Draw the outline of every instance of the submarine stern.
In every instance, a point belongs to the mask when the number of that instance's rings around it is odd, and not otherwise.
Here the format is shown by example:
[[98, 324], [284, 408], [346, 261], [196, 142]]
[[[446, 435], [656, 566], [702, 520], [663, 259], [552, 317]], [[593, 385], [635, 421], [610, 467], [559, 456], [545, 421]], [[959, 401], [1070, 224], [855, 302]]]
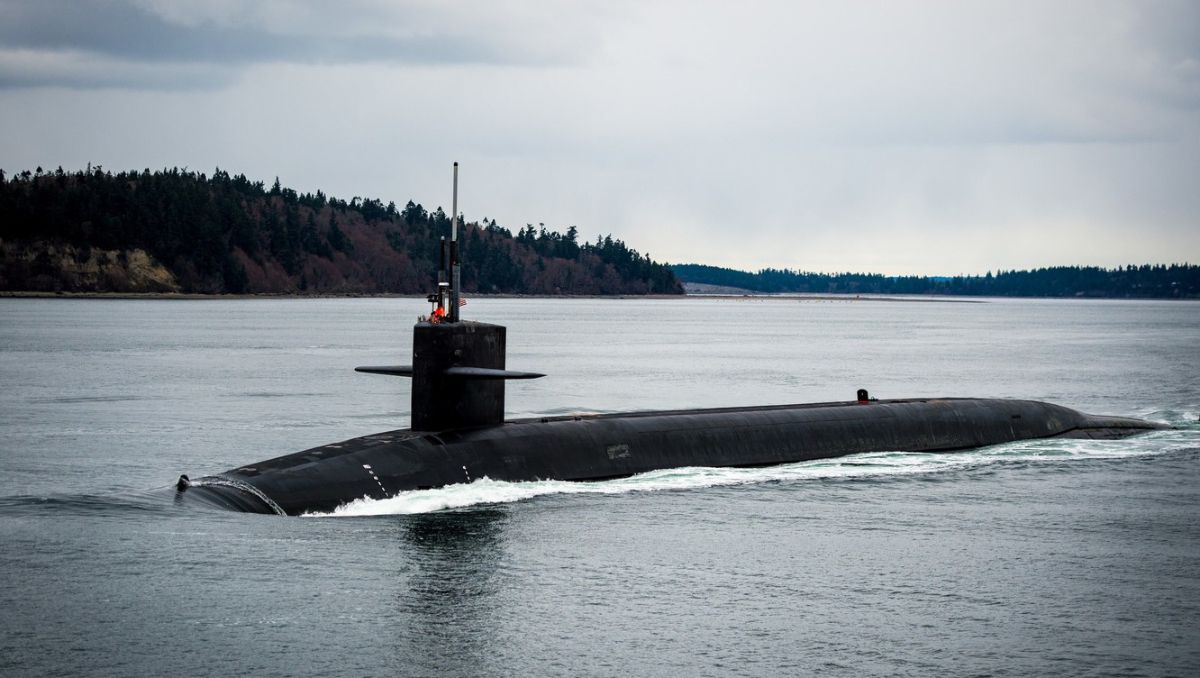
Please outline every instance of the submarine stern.
[[1080, 413], [1082, 419], [1076, 427], [1056, 436], [1057, 438], [1076, 439], [1117, 440], [1157, 430], [1170, 430], [1175, 428], [1166, 424], [1128, 417], [1093, 415]]

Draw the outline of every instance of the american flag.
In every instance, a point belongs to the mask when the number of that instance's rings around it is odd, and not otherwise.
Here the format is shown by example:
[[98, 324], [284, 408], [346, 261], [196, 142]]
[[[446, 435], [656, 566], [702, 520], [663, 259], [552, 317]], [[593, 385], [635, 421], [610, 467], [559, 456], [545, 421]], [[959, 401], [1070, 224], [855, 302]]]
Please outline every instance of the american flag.
[[458, 302], [460, 307], [464, 306], [468, 303], [466, 298], [461, 298], [460, 296], [459, 302]]

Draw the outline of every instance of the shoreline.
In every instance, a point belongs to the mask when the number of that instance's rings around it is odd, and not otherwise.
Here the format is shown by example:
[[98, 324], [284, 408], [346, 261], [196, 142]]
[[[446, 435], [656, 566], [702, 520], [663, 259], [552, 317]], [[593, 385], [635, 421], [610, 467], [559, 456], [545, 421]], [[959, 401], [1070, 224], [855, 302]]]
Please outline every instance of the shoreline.
[[[643, 295], [556, 295], [490, 294], [478, 293], [469, 295], [468, 299], [591, 299], [624, 300], [650, 299], [661, 300], [726, 300], [759, 301], [836, 302], [846, 303], [861, 302], [966, 303], [971, 304], [988, 303], [997, 299], [1149, 301], [1194, 302], [1199, 300], [1192, 298], [1139, 297], [988, 297], [899, 295], [871, 294], [867, 295], [782, 293], [778, 294], [742, 294], [724, 293], [668, 295], [653, 294]], [[426, 295], [390, 293], [368, 294], [364, 293], [292, 294], [221, 294], [138, 292], [68, 292], [0, 291], [0, 298], [54, 299], [163, 300], [173, 301], [206, 300], [304, 299], [340, 299], [363, 298], [396, 299], [425, 299]]]
[[[987, 303], [987, 299], [938, 296], [923, 297], [899, 295], [802, 294], [798, 293], [770, 294], [692, 294], [670, 295], [655, 294], [639, 295], [624, 294], [610, 295], [576, 295], [498, 294], [476, 293], [466, 297], [481, 299], [592, 299], [625, 300], [649, 299], [662, 300], [705, 300], [710, 299], [756, 301], [815, 301], [848, 302], [867, 301], [898, 302]], [[168, 293], [156, 292], [68, 292], [0, 291], [0, 298], [61, 299], [230, 300], [277, 299], [340, 299], [363, 298], [400, 299], [425, 299], [426, 295], [390, 293], [368, 294], [364, 293], [292, 294], [283, 293], [235, 294]]]

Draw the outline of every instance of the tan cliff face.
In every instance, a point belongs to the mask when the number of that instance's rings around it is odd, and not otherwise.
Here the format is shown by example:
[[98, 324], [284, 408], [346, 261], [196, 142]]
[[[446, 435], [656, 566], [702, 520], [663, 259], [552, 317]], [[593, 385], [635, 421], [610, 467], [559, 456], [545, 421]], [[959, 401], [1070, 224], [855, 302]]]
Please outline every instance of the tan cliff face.
[[179, 287], [173, 274], [142, 249], [135, 249], [126, 253], [126, 259], [127, 263], [124, 270], [126, 274], [130, 285], [137, 291], [178, 291]]
[[106, 250], [36, 241], [31, 243], [0, 242], [0, 289], [19, 289], [48, 292], [154, 292], [161, 293], [178, 292], [180, 287], [174, 275], [142, 249], [124, 250]]

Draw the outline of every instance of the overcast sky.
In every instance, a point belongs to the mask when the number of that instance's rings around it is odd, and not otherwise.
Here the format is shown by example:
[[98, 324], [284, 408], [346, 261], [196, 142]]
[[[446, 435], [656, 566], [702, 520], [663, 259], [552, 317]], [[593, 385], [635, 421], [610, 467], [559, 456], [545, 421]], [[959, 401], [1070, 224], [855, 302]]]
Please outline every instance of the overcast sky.
[[0, 166], [7, 171], [99, 164], [112, 170], [179, 166], [209, 172], [215, 167], [304, 190], [449, 207], [452, 160], [462, 163], [460, 207], [471, 220], [488, 216], [511, 229], [538, 222], [561, 231], [574, 224], [586, 238], [608, 232], [657, 259], [755, 269], [768, 266], [820, 271], [947, 274], [1053, 265], [1200, 262], [1200, 2], [1168, 1], [724, 2], [518, 2], [226, 0], [0, 0]]

